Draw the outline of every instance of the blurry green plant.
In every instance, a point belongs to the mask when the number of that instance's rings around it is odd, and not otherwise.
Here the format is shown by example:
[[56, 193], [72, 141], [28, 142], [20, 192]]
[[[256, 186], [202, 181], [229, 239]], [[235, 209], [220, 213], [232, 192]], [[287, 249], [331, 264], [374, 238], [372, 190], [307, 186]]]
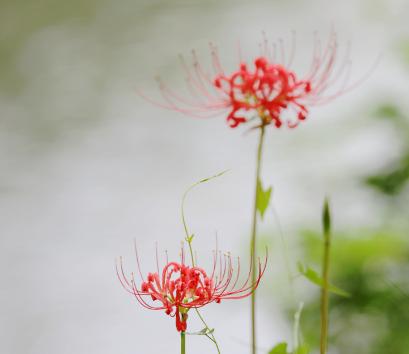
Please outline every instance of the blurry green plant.
[[409, 65], [409, 38], [404, 38], [399, 44], [398, 48], [400, 56], [403, 60], [403, 62], [407, 65]]
[[[331, 242], [331, 280], [343, 288], [334, 287], [325, 276], [325, 270], [322, 277], [314, 268], [319, 268], [323, 255], [322, 246], [323, 242], [321, 233], [314, 231], [303, 231], [301, 241], [306, 262], [314, 266], [305, 266], [302, 262], [298, 262], [298, 273], [318, 287], [311, 286], [311, 297], [303, 291], [303, 298], [308, 297], [303, 315], [302, 331], [304, 339], [302, 343], [308, 343], [308, 347], [295, 345], [292, 351], [288, 350], [286, 342], [278, 343], [268, 354], [288, 354], [311, 353], [326, 352], [325, 340], [323, 345], [323, 293], [327, 292], [342, 296], [331, 296], [331, 305], [329, 309], [330, 326], [328, 336], [329, 345], [335, 353], [386, 354], [409, 354], [409, 275], [409, 240], [407, 231], [397, 231], [390, 228], [377, 230], [371, 229], [350, 231], [335, 234]], [[380, 170], [364, 178], [365, 184], [373, 188], [381, 194], [393, 198], [400, 198], [409, 183], [409, 112], [403, 110], [401, 105], [392, 101], [384, 101], [373, 112], [373, 117], [386, 120], [395, 128], [401, 148], [400, 154], [395, 161], [386, 161], [386, 165]], [[405, 62], [409, 65], [409, 41], [405, 41], [401, 47], [401, 54]], [[326, 229], [324, 216], [324, 234]]]
[[[409, 354], [409, 282], [409, 239], [406, 231], [388, 228], [377, 230], [372, 229], [348, 231], [334, 235], [331, 254], [331, 280], [345, 290], [349, 296], [331, 296], [329, 341], [331, 348], [340, 353], [381, 354], [389, 353]], [[393, 102], [384, 102], [377, 107], [373, 114], [374, 118], [387, 120], [395, 128], [401, 147], [400, 155], [394, 162], [386, 162], [385, 167], [364, 179], [366, 185], [372, 187], [382, 195], [395, 199], [405, 197], [405, 189], [409, 183], [409, 114]], [[319, 348], [320, 303], [318, 290], [311, 288], [315, 293], [306, 304], [303, 316], [303, 336], [314, 352]], [[301, 240], [306, 262], [318, 266], [322, 257], [322, 238], [319, 232], [303, 230]], [[318, 274], [310, 267], [299, 266], [299, 272], [315, 284], [320, 285]], [[331, 292], [341, 295], [346, 295], [336, 289]]]
[[299, 307], [294, 316], [294, 321], [293, 336], [294, 334], [293, 343], [293, 350], [289, 350], [287, 342], [281, 342], [275, 345], [267, 354], [309, 354], [310, 352], [308, 344], [304, 342], [302, 334], [300, 328], [300, 323], [301, 313], [303, 309], [303, 303], [300, 303]]
[[[381, 354], [391, 353], [402, 354], [409, 353], [409, 336], [407, 335], [409, 327], [409, 239], [403, 234], [386, 231], [358, 231], [334, 235], [331, 259], [331, 279], [349, 293], [351, 297], [331, 296], [329, 343], [331, 347], [335, 349], [340, 353]], [[319, 344], [320, 306], [318, 292], [304, 307], [302, 330], [307, 343], [313, 348], [318, 348]], [[322, 238], [319, 232], [305, 231], [302, 238], [306, 260], [310, 263], [314, 262], [318, 264], [322, 256]]]
[[409, 180], [409, 153], [403, 156], [395, 163], [391, 166], [382, 171], [377, 174], [370, 176], [366, 179], [366, 183], [387, 195], [394, 196], [401, 192], [406, 185]]
[[396, 129], [399, 134], [402, 146], [400, 157], [395, 161], [386, 165], [382, 170], [375, 174], [369, 176], [365, 178], [366, 184], [374, 188], [385, 195], [394, 196], [398, 195], [404, 188], [409, 180], [409, 119], [396, 104], [387, 102], [380, 105], [374, 112], [374, 116], [381, 119], [387, 119]]
[[[322, 226], [323, 226], [321, 243], [322, 253], [321, 275], [312, 268], [308, 266], [304, 266], [300, 261], [298, 264], [298, 273], [313, 284], [319, 287], [321, 292], [319, 318], [320, 316], [320, 354], [326, 354], [328, 349], [328, 335], [329, 313], [329, 297], [331, 292], [342, 296], [349, 297], [348, 293], [341, 289], [336, 287], [330, 283], [330, 265], [332, 237], [331, 224], [331, 213], [328, 199], [325, 197], [322, 213]], [[288, 352], [286, 342], [282, 342], [276, 345], [268, 354], [309, 354], [309, 345], [304, 340], [300, 330], [300, 318], [303, 307], [303, 303], [301, 303], [294, 317], [293, 344], [293, 350]]]

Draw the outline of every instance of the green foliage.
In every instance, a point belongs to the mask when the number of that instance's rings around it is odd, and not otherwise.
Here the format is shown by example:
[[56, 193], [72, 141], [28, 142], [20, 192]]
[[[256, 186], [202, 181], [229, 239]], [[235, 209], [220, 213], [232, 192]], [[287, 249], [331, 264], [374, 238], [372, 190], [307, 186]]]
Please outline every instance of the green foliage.
[[385, 102], [380, 104], [374, 112], [374, 116], [379, 118], [388, 119], [395, 128], [399, 138], [401, 140], [402, 150], [400, 157], [395, 161], [386, 165], [387, 166], [377, 173], [367, 176], [364, 180], [365, 184], [388, 196], [396, 197], [404, 188], [409, 180], [409, 127], [408, 114], [401, 110], [399, 106], [393, 102]]
[[[320, 287], [323, 287], [323, 280], [321, 276], [313, 269], [307, 266], [305, 266], [300, 262], [298, 262], [297, 265], [299, 271], [301, 275], [302, 275], [311, 282], [316, 285]], [[331, 284], [330, 284], [328, 288], [328, 291], [335, 294], [346, 297], [350, 296], [347, 292]]]
[[401, 158], [401, 160], [396, 164], [388, 169], [386, 172], [382, 172], [378, 174], [367, 177], [365, 181], [368, 185], [373, 187], [377, 189], [381, 192], [388, 195], [393, 196], [398, 195], [405, 186], [409, 179], [409, 152], [408, 155]]
[[269, 351], [269, 354], [309, 354], [309, 348], [307, 344], [303, 343], [302, 336], [300, 329], [300, 323], [301, 313], [303, 309], [303, 303], [299, 303], [299, 307], [294, 316], [294, 335], [296, 336], [294, 339], [294, 344], [295, 348], [289, 353], [287, 347], [288, 346], [286, 342], [282, 342], [277, 344], [274, 348]]
[[282, 342], [282, 343], [277, 344], [273, 349], [269, 351], [269, 354], [288, 354], [287, 349], [287, 344], [286, 342]]
[[386, 102], [382, 104], [375, 110], [374, 114], [375, 116], [380, 118], [395, 119], [402, 117], [402, 115], [399, 108], [394, 104], [392, 103]]
[[186, 332], [187, 335], [205, 335], [205, 336], [213, 333], [214, 332], [214, 328], [208, 328], [206, 327], [201, 330], [196, 332]]
[[[390, 353], [409, 354], [409, 338], [407, 334], [409, 323], [409, 303], [408, 299], [409, 289], [409, 239], [406, 234], [401, 234], [383, 230], [379, 231], [360, 231], [335, 235], [332, 248], [331, 276], [332, 280], [343, 287], [350, 294], [350, 298], [340, 297], [331, 298], [330, 316], [331, 322], [329, 337], [331, 347], [340, 353], [381, 354]], [[317, 348], [319, 341], [317, 328], [319, 328], [319, 294], [316, 294], [305, 306], [303, 314], [303, 335], [312, 348]], [[321, 260], [322, 246], [322, 239], [319, 232], [304, 232], [303, 246], [307, 260], [319, 264]]]
[[294, 354], [308, 354], [310, 352], [309, 348], [307, 344], [302, 344], [304, 345], [301, 345], [297, 348], [296, 349], [294, 352]]
[[272, 187], [271, 186], [268, 188], [264, 190], [262, 184], [261, 180], [257, 180], [257, 196], [258, 194], [257, 201], [257, 209], [260, 214], [260, 215], [263, 220], [264, 214], [269, 205], [270, 200], [272, 191]]
[[280, 342], [282, 343], [278, 343], [274, 348], [270, 350], [268, 354], [308, 354], [309, 352], [309, 347], [305, 344], [300, 345], [291, 352], [288, 351], [287, 346], [288, 346], [286, 342]]

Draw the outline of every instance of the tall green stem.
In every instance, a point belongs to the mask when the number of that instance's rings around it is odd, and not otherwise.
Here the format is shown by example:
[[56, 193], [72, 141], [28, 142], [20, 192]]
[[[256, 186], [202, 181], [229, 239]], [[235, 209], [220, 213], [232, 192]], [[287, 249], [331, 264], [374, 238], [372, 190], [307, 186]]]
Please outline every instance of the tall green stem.
[[181, 334], [181, 354], [185, 354], [186, 353], [185, 346], [185, 332], [182, 331]]
[[[254, 205], [252, 225], [251, 236], [251, 245], [250, 247], [252, 263], [252, 283], [255, 283], [257, 274], [256, 269], [256, 244], [257, 222], [257, 209], [259, 194], [259, 185], [261, 169], [262, 154], [263, 148], [265, 127], [261, 125], [258, 144], [256, 166], [255, 194], [254, 201]], [[251, 328], [252, 350], [252, 354], [256, 354], [256, 316], [255, 312], [256, 302], [256, 295], [255, 290], [251, 296]]]
[[328, 319], [329, 297], [329, 277], [330, 255], [331, 236], [330, 217], [329, 205], [326, 199], [324, 203], [323, 214], [323, 223], [324, 245], [323, 266], [322, 273], [323, 285], [321, 291], [321, 305], [320, 303], [321, 311], [321, 325], [320, 348], [320, 354], [327, 354], [328, 328]]

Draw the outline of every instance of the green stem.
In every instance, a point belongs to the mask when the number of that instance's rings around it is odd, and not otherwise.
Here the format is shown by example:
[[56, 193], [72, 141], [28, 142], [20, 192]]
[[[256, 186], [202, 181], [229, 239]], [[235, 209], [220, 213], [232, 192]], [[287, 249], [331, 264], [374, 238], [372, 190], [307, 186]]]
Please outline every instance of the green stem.
[[207, 324], [197, 308], [195, 309], [198, 316], [204, 325], [208, 333], [208, 334], [205, 335], [215, 344], [218, 354], [222, 353], [221, 352], [216, 339], [210, 328]]
[[300, 326], [300, 320], [301, 314], [304, 304], [301, 302], [299, 305], [297, 310], [294, 316], [293, 338], [293, 354], [297, 354], [300, 344], [301, 346]]
[[181, 354], [185, 354], [186, 353], [185, 346], [185, 332], [182, 331], [181, 334]]
[[[195, 267], [195, 260], [192, 245], [193, 235], [190, 234], [185, 217], [184, 208], [185, 200], [190, 190], [201, 183], [206, 182], [206, 181], [219, 176], [225, 173], [225, 170], [224, 172], [206, 179], [200, 181], [194, 184], [187, 189], [183, 196], [182, 201], [181, 208], [182, 222], [184, 227], [185, 235], [185, 239], [188, 243], [189, 251], [191, 257], [192, 267]], [[196, 313], [204, 325], [207, 331], [206, 337], [212, 341], [216, 347], [218, 354], [220, 354], [220, 349], [216, 339], [210, 328], [207, 324], [200, 312], [196, 307], [195, 309]], [[184, 349], [184, 339], [182, 344]], [[182, 336], [184, 337], [184, 332]]]
[[320, 306], [321, 318], [321, 325], [320, 348], [320, 354], [327, 354], [328, 329], [328, 325], [329, 291], [329, 277], [330, 255], [331, 236], [330, 223], [330, 215], [328, 203], [326, 199], [324, 206], [323, 216], [324, 234], [324, 246], [323, 267], [322, 271], [323, 285], [321, 291], [321, 302]]
[[[257, 207], [259, 195], [259, 186], [261, 167], [261, 160], [263, 148], [265, 127], [261, 125], [260, 130], [260, 134], [258, 144], [256, 166], [255, 194], [253, 215], [251, 237], [251, 247], [250, 247], [252, 263], [252, 283], [254, 284], [256, 280], [257, 273], [256, 268], [256, 244], [257, 222]], [[256, 354], [256, 318], [255, 311], [256, 299], [256, 295], [255, 290], [251, 296], [251, 324], [252, 354]]]

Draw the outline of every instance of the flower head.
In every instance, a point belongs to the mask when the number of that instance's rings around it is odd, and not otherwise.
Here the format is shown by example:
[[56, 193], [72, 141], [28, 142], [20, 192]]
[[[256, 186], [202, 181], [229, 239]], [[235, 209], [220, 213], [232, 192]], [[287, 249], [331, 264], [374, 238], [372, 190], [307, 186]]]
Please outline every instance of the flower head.
[[315, 39], [314, 51], [309, 72], [301, 78], [290, 68], [295, 49], [291, 50], [288, 60], [285, 60], [285, 50], [281, 40], [278, 46], [270, 45], [266, 39], [261, 47], [261, 53], [249, 64], [241, 61], [238, 69], [230, 74], [225, 74], [219, 59], [217, 48], [211, 45], [213, 73], [209, 75], [200, 64], [195, 53], [192, 54], [193, 65], [189, 65], [182, 59], [182, 64], [187, 77], [187, 85], [192, 97], [185, 97], [173, 91], [158, 79], [161, 93], [164, 103], [153, 102], [162, 107], [180, 112], [188, 115], [200, 117], [210, 117], [227, 111], [226, 121], [233, 128], [250, 121], [257, 120], [256, 127], [273, 124], [276, 128], [280, 128], [284, 123], [292, 129], [307, 118], [310, 106], [325, 103], [352, 88], [356, 84], [348, 86], [350, 63], [347, 50], [346, 56], [340, 61], [338, 57], [338, 47], [336, 34], [332, 31], [327, 44], [323, 46], [318, 38]]
[[125, 290], [132, 294], [143, 307], [152, 310], [164, 310], [166, 314], [176, 318], [176, 327], [178, 331], [186, 331], [187, 325], [188, 311], [192, 308], [200, 308], [212, 302], [220, 303], [224, 299], [239, 299], [249, 296], [257, 287], [266, 268], [266, 261], [263, 265], [259, 260], [257, 276], [253, 284], [250, 279], [251, 267], [245, 281], [239, 282], [240, 268], [240, 261], [238, 257], [235, 263], [230, 254], [223, 254], [215, 250], [213, 257], [213, 267], [209, 273], [202, 268], [195, 266], [190, 266], [185, 263], [184, 253], [182, 249], [180, 262], [171, 262], [167, 261], [165, 266], [160, 271], [157, 257], [156, 256], [157, 266], [156, 272], [150, 273], [145, 277], [141, 273], [138, 255], [136, 253], [138, 269], [141, 280], [138, 284], [132, 272], [129, 277], [125, 275], [122, 258], [117, 262], [116, 269], [118, 278]]

